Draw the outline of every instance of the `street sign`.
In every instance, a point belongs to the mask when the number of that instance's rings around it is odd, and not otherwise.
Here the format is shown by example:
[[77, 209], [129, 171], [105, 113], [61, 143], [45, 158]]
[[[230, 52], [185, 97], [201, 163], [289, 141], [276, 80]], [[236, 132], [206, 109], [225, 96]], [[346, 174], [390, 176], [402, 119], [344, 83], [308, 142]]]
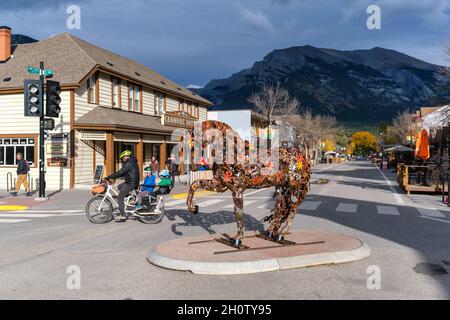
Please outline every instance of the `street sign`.
[[54, 71], [50, 69], [47, 69], [43, 71], [44, 75], [45, 77], [46, 75], [46, 77], [54, 75]]
[[46, 69], [41, 71], [42, 70], [41, 69], [36, 67], [30, 66], [28, 66], [27, 71], [28, 69], [28, 73], [32, 74], [41, 75], [41, 72], [45, 77], [52, 76], [54, 75], [54, 71], [50, 69]]
[[36, 68], [36, 67], [29, 66], [28, 69], [28, 73], [33, 74], [41, 75], [40, 74], [40, 68]]

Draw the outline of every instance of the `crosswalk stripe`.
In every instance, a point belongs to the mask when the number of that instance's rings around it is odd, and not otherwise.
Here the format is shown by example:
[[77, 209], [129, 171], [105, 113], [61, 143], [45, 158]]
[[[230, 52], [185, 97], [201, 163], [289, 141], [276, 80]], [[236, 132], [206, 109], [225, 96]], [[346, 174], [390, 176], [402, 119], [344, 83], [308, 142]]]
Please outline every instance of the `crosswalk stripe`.
[[0, 223], [13, 223], [26, 222], [31, 220], [28, 219], [0, 219]]
[[417, 208], [417, 209], [422, 215], [435, 218], [446, 218], [446, 216], [438, 210], [437, 209], [433, 209]]
[[222, 199], [211, 199], [213, 200], [209, 200], [198, 203], [199, 206], [203, 207], [207, 207], [217, 204], [221, 202], [222, 202], [226, 201]]
[[0, 214], [0, 218], [44, 218], [57, 216], [59, 214]]
[[299, 208], [301, 210], [312, 211], [317, 209], [322, 203], [322, 201], [313, 201], [307, 200], [302, 203]]
[[266, 202], [268, 203], [264, 203], [264, 204], [257, 207], [259, 209], [267, 209], [271, 207], [272, 207], [273, 203], [271, 202]]
[[336, 209], [337, 212], [343, 212], [352, 213], [356, 213], [358, 208], [358, 206], [357, 204], [345, 203], [339, 203], [338, 207]]
[[378, 214], [393, 215], [400, 215], [399, 211], [398, 210], [395, 206], [377, 206], [377, 210]]
[[[256, 200], [244, 200], [244, 207], [248, 205], [250, 205], [256, 202]], [[228, 209], [230, 208], [234, 208], [234, 203], [230, 204], [224, 207], [224, 208]]]
[[186, 199], [181, 199], [183, 200], [178, 200], [172, 201], [165, 203], [166, 208], [167, 207], [180, 205], [186, 203]]

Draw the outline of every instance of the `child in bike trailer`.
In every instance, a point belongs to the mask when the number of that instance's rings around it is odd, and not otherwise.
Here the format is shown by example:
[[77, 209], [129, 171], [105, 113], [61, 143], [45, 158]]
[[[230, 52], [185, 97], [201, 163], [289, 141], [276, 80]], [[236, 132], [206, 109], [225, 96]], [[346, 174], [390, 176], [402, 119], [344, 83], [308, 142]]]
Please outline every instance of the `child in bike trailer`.
[[[148, 167], [144, 169], [148, 176], [144, 180], [141, 191], [138, 196], [138, 203], [136, 206], [137, 211], [142, 208], [142, 203], [143, 197], [155, 197], [162, 194], [169, 194], [173, 186], [172, 181], [169, 170], [163, 170], [159, 175], [160, 179], [156, 184], [156, 174], [152, 172], [152, 168]], [[154, 189], [156, 185], [159, 188], [155, 191]]]

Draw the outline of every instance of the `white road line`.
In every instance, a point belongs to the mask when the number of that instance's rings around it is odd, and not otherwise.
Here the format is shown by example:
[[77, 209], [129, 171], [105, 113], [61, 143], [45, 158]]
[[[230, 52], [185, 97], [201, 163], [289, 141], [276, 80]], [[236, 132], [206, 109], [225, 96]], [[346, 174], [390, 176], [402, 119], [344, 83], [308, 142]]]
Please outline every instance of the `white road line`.
[[81, 209], [77, 210], [56, 210], [49, 209], [45, 210], [26, 210], [14, 211], [10, 211], [8, 212], [13, 212], [21, 214], [22, 213], [30, 213], [41, 214], [39, 213], [45, 214], [49, 214], [68, 213], [78, 213], [83, 212], [85, 211]]
[[0, 223], [14, 223], [27, 222], [31, 220], [26, 219], [0, 219]]
[[246, 193], [244, 193], [244, 198], [246, 197], [262, 191], [270, 189], [271, 188], [262, 188], [264, 189], [259, 189]]
[[308, 201], [304, 201], [300, 206], [299, 209], [302, 210], [312, 211], [317, 209], [322, 203], [322, 201], [316, 201], [306, 200]]
[[391, 190], [395, 199], [398, 204], [404, 204], [404, 201], [400, 194], [398, 193], [393, 184], [386, 176], [380, 168], [376, 166], [376, 167], [379, 171], [385, 180], [387, 184]]
[[[245, 201], [244, 199], [244, 207], [248, 205], [250, 205], [256, 202], [256, 200]], [[224, 208], [228, 209], [230, 208], [234, 208], [234, 203], [230, 204], [224, 207]]]
[[378, 214], [395, 215], [400, 215], [399, 211], [398, 210], [395, 206], [377, 206], [377, 210]]
[[218, 199], [211, 199], [213, 200], [209, 200], [202, 202], [201, 202], [197, 204], [201, 207], [208, 207], [225, 201], [226, 200]]
[[11, 213], [7, 214], [0, 214], [0, 218], [44, 218], [57, 216], [59, 214], [31, 214], [33, 213], [27, 214], [16, 214]]
[[273, 202], [266, 202], [268, 203], [264, 203], [264, 204], [257, 207], [257, 209], [267, 209], [273, 206]]
[[416, 208], [422, 215], [426, 217], [439, 218], [446, 218], [446, 216], [438, 210], [436, 209]]
[[339, 203], [338, 207], [336, 209], [337, 212], [343, 212], [352, 213], [356, 213], [358, 208], [358, 206], [357, 204], [345, 203]]
[[167, 207], [181, 205], [179, 204], [184, 204], [188, 201], [186, 199], [182, 199], [180, 200], [176, 200], [168, 202], [165, 202], [165, 206]]

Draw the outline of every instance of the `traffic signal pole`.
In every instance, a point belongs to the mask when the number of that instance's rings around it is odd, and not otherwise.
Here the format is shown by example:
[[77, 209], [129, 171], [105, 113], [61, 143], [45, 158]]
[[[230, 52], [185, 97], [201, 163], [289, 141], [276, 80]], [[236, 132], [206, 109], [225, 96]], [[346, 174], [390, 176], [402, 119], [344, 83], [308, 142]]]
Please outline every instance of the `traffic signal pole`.
[[[44, 199], [46, 198], [45, 191], [45, 142], [44, 138], [45, 134], [44, 127], [44, 103], [42, 98], [39, 102], [40, 114], [40, 119], [39, 142], [39, 146], [40, 150], [39, 155], [39, 198]], [[42, 60], [40, 63], [40, 83], [39, 81], [40, 92], [44, 92], [44, 79], [45, 81], [44, 72], [44, 63]]]

